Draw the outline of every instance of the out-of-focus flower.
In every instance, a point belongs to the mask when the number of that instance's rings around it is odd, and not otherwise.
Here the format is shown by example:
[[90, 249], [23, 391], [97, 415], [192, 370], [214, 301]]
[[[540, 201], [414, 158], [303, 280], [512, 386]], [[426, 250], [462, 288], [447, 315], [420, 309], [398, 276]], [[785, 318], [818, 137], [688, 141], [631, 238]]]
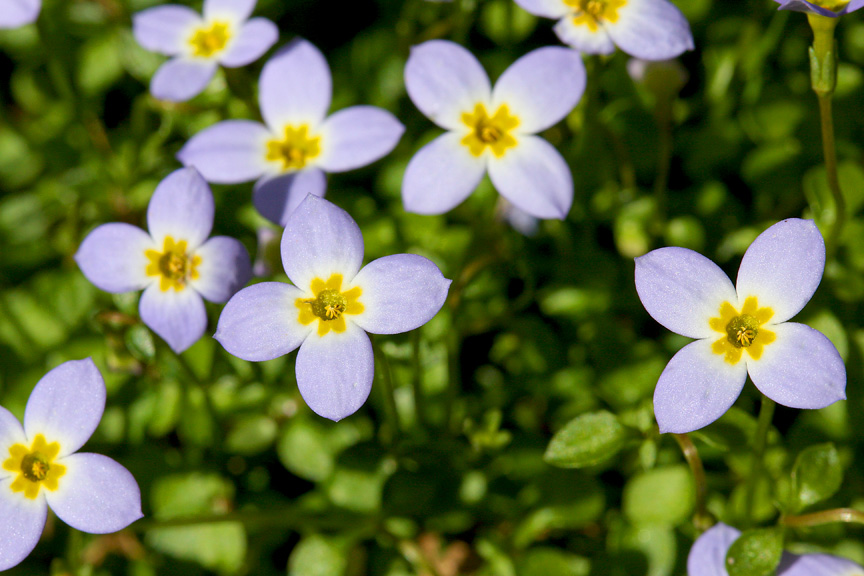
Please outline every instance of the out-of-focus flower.
[[222, 312], [215, 337], [229, 353], [246, 360], [264, 361], [286, 354], [299, 347], [296, 362], [296, 376], [300, 393], [311, 409], [322, 416], [337, 421], [355, 412], [365, 401], [371, 389], [374, 370], [373, 350], [367, 333], [393, 334], [415, 329], [429, 321], [444, 304], [450, 284], [434, 263], [421, 256], [409, 254], [392, 255], [375, 260], [361, 269], [364, 247], [360, 229], [346, 212], [327, 201], [309, 194], [289, 219], [282, 238], [282, 259], [286, 274], [295, 286], [279, 282], [264, 282], [243, 289], [230, 300]]
[[829, 17], [838, 17], [855, 11], [864, 6], [864, 0], [816, 0], [812, 1], [804, 0], [773, 0], [779, 4], [778, 10], [788, 10], [816, 14]]
[[[725, 559], [730, 547], [740, 535], [740, 531], [722, 523], [718, 523], [699, 537], [693, 545], [688, 556], [688, 576], [728, 576]], [[864, 572], [864, 568], [845, 558], [824, 554], [816, 554], [798, 555], [784, 552], [776, 571], [776, 576], [861, 576]]]
[[149, 233], [127, 223], [112, 223], [99, 226], [84, 239], [75, 258], [84, 275], [100, 289], [114, 293], [144, 289], [139, 305], [142, 321], [166, 341], [175, 352], [180, 353], [197, 341], [206, 329], [207, 319], [202, 297], [214, 302], [225, 302], [251, 278], [251, 266], [247, 251], [238, 240], [223, 236], [208, 238], [213, 225], [214, 203], [212, 194], [207, 184], [193, 167], [174, 171], [160, 183], [150, 201], [147, 216]]
[[633, 81], [643, 85], [650, 92], [659, 98], [668, 98], [676, 96], [688, 81], [690, 75], [678, 59], [673, 59], [653, 61], [636, 58], [631, 58], [627, 63], [627, 71]]
[[845, 397], [846, 372], [842, 359], [834, 346], [821, 332], [804, 325], [787, 321], [798, 313], [811, 298], [821, 280], [825, 259], [824, 241], [817, 227], [810, 220], [788, 219], [773, 225], [757, 237], [744, 254], [735, 286], [716, 264], [692, 250], [675, 247], [660, 248], [636, 259], [635, 282], [640, 299], [651, 317], [672, 331], [697, 340], [682, 348], [670, 361], [660, 377], [654, 395], [654, 410], [661, 432], [687, 432], [706, 426], [726, 412], [740, 394], [748, 374], [758, 389], [774, 401], [793, 408], [819, 409]]
[[539, 219], [520, 209], [502, 197], [499, 197], [499, 201], [496, 208], [497, 216], [502, 220], [507, 222], [517, 231], [523, 235], [530, 237], [536, 235], [539, 225]]
[[258, 249], [254, 261], [252, 270], [255, 277], [264, 277], [272, 274], [274, 264], [278, 265], [280, 254], [279, 244], [280, 240], [278, 231], [269, 227], [260, 227], [257, 232], [257, 243]]
[[681, 12], [667, 0], [515, 0], [517, 4], [527, 11], [538, 16], [559, 20], [554, 29], [562, 41], [582, 52], [594, 54], [610, 54], [614, 52], [616, 45], [630, 55], [647, 60], [662, 60], [676, 57], [686, 50], [692, 50], [694, 46], [689, 24]]
[[159, 68], [152, 79], [150, 89], [153, 96], [159, 99], [178, 102], [188, 100], [201, 92], [212, 78], [219, 64], [230, 68], [243, 66], [260, 58], [278, 39], [278, 29], [274, 23], [264, 18], [248, 19], [258, 0], [204, 0], [203, 17], [188, 7], [177, 5], [162, 5], [142, 11], [133, 16], [133, 32], [138, 43], [148, 50], [174, 57]]
[[0, 29], [8, 29], [17, 28], [33, 22], [37, 19], [41, 9], [41, 0], [6, 0], [0, 10]]
[[498, 192], [518, 208], [537, 218], [565, 218], [570, 208], [573, 195], [572, 177], [566, 162], [553, 146], [534, 134], [557, 123], [577, 104], [584, 90], [586, 77], [580, 54], [561, 47], [540, 48], [520, 58], [503, 73], [493, 89], [486, 73], [475, 57], [463, 47], [449, 41], [434, 40], [413, 47], [405, 69], [406, 88], [414, 104], [435, 123], [448, 131], [421, 149], [410, 161], [403, 180], [402, 193], [405, 210], [422, 214], [442, 214], [457, 206], [473, 192], [487, 171]]
[[9, 411], [0, 406], [0, 533], [0, 570], [6, 570], [20, 563], [35, 547], [43, 531], [49, 506], [59, 518], [77, 530], [99, 534], [115, 532], [142, 517], [140, 492], [136, 481], [126, 468], [106, 456], [90, 453], [76, 453], [92, 435], [100, 421], [105, 407], [106, 389], [102, 377], [92, 360], [88, 358], [62, 364], [46, 374], [33, 389], [26, 407], [23, 427]]
[[218, 123], [197, 134], [176, 155], [183, 164], [196, 167], [209, 182], [232, 184], [256, 179], [253, 202], [261, 214], [272, 221], [284, 226], [290, 214], [309, 193], [322, 197], [326, 189], [326, 172], [343, 172], [364, 166], [388, 154], [399, 141], [404, 130], [402, 124], [389, 112], [373, 106], [356, 106], [343, 109], [328, 117], [332, 91], [330, 70], [322, 53], [308, 41], [298, 39], [278, 52], [263, 68], [260, 80], [259, 106], [266, 125], [246, 120], [231, 120]]

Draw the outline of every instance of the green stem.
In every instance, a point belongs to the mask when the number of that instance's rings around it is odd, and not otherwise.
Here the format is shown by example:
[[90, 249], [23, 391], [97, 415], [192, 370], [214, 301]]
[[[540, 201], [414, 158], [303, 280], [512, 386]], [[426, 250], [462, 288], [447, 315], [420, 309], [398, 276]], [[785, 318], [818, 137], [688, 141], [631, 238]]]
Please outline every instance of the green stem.
[[696, 503], [693, 521], [696, 528], [701, 532], [710, 528], [713, 522], [711, 515], [707, 512], [706, 505], [707, 483], [704, 468], [700, 457], [696, 448], [688, 434], [683, 433], [681, 434], [673, 434], [690, 468], [693, 475], [696, 488]]
[[764, 453], [767, 445], [767, 438], [773, 417], [775, 405], [774, 401], [763, 395], [754, 441], [750, 475], [748, 479], [746, 497], [747, 526], [752, 525], [753, 521], [753, 510], [755, 503], [759, 480], [762, 474]]
[[389, 435], [389, 444], [395, 444], [400, 434], [401, 429], [399, 424], [398, 411], [397, 405], [395, 399], [395, 392], [388, 358], [376, 341], [373, 341], [374, 352], [379, 366], [378, 372], [380, 376], [380, 387], [383, 395], [385, 406], [385, 417], [390, 430]]
[[175, 352], [166, 345], [164, 348], [182, 368], [192, 382], [199, 390], [203, 397], [206, 410], [213, 427], [214, 435], [214, 451], [221, 452], [222, 442], [222, 437], [221, 430], [216, 417], [216, 411], [206, 385], [198, 376], [193, 368], [182, 355]]
[[417, 426], [421, 429], [425, 429], [426, 425], [425, 412], [425, 397], [423, 389], [423, 376], [421, 358], [420, 360], [421, 349], [420, 330], [419, 328], [411, 332], [412, 348], [412, 380], [415, 414]]
[[864, 525], [864, 512], [858, 510], [847, 508], [834, 509], [801, 515], [784, 516], [781, 520], [782, 524], [789, 527], [798, 528], [816, 526], [832, 523], [851, 523]]
[[655, 112], [655, 116], [659, 132], [659, 143], [657, 171], [653, 189], [655, 198], [657, 219], [661, 227], [665, 225], [666, 215], [666, 197], [673, 144], [672, 129], [672, 99], [662, 99], [658, 97]]
[[832, 107], [832, 100], [836, 82], [836, 45], [833, 34], [839, 19], [808, 13], [808, 20], [814, 35], [813, 44], [809, 52], [811, 71], [811, 85], [819, 100], [820, 116], [824, 158], [828, 183], [835, 205], [835, 215], [831, 232], [827, 243], [829, 254], [836, 248], [846, 217], [846, 207], [845, 198], [841, 189], [838, 175]]

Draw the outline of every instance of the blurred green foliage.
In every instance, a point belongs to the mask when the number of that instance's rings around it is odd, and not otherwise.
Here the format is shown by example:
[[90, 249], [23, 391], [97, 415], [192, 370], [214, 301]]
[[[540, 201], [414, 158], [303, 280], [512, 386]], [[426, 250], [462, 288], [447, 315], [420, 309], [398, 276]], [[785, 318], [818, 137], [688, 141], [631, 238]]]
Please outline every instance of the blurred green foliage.
[[[378, 374], [370, 399], [361, 411], [338, 424], [321, 419], [306, 408], [294, 382], [294, 354], [258, 365], [233, 358], [208, 336], [177, 359], [138, 319], [136, 294], [111, 296], [89, 285], [71, 259], [82, 239], [95, 225], [116, 220], [141, 225], [155, 184], [179, 166], [173, 156], [191, 135], [224, 118], [258, 118], [256, 80], [264, 59], [244, 69], [221, 71], [203, 94], [183, 105], [154, 101], [147, 82], [163, 59], [138, 47], [131, 34], [131, 14], [161, 3], [154, 0], [46, 0], [37, 24], [0, 33], [0, 403], [20, 417], [31, 388], [47, 370], [66, 360], [93, 356], [109, 387], [108, 408], [89, 449], [107, 454], [129, 467], [141, 485], [146, 518], [116, 536], [82, 535], [53, 520], [32, 556], [9, 574], [135, 575], [236, 574], [315, 576], [591, 575], [668, 576], [685, 573], [686, 554], [698, 532], [692, 520], [698, 494], [677, 442], [657, 431], [650, 398], [667, 359], [687, 341], [657, 325], [643, 310], [633, 286], [633, 257], [667, 244], [697, 249], [732, 273], [748, 244], [771, 223], [787, 217], [813, 217], [826, 233], [836, 217], [825, 179], [815, 97], [810, 92], [807, 51], [810, 35], [804, 15], [777, 11], [770, 0], [676, 0], [692, 25], [697, 49], [680, 57], [689, 79], [669, 102], [627, 76], [627, 54], [586, 58], [589, 86], [579, 106], [561, 123], [542, 134], [566, 157], [575, 178], [575, 203], [567, 220], [542, 222], [535, 237], [524, 237], [507, 225], [488, 180], [462, 205], [443, 217], [406, 214], [399, 199], [402, 173], [415, 151], [439, 132], [407, 99], [401, 75], [411, 44], [444, 37], [470, 47], [495, 78], [516, 58], [536, 47], [558, 43], [548, 20], [537, 20], [508, 0], [314, 2], [310, 0], [260, 0], [255, 12], [279, 23], [282, 44], [300, 34], [325, 52], [334, 74], [333, 110], [362, 103], [389, 108], [407, 127], [395, 152], [367, 168], [329, 176], [328, 198], [349, 211], [363, 229], [367, 260], [402, 251], [429, 256], [453, 282], [448, 304], [432, 322], [411, 334], [375, 337], [395, 386], [392, 406]], [[691, 436], [706, 468], [708, 514], [733, 525], [772, 524], [784, 513], [851, 505], [864, 512], [862, 353], [864, 349], [864, 114], [864, 22], [858, 13], [845, 17], [837, 30], [841, 62], [834, 108], [841, 176], [850, 218], [828, 263], [820, 290], [798, 319], [820, 329], [834, 342], [847, 364], [848, 400], [819, 411], [777, 409], [754, 498], [747, 494], [759, 394], [749, 383], [732, 411]], [[234, 236], [270, 261], [273, 279], [286, 280], [272, 250], [257, 245], [256, 232], [267, 224], [251, 207], [251, 185], [216, 186], [216, 233]], [[837, 552], [864, 563], [861, 528], [832, 525], [787, 531], [787, 544]], [[667, 183], [657, 186], [663, 165], [662, 139], [671, 141]], [[212, 335], [221, 306], [207, 304]], [[669, 122], [659, 122], [661, 107], [670, 106]]]

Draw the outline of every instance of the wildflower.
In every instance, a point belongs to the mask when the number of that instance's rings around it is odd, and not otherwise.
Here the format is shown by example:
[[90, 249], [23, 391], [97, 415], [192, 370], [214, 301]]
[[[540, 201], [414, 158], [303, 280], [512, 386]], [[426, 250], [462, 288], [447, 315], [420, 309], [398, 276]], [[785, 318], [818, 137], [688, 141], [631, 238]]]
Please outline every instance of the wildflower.
[[20, 563], [36, 546], [44, 527], [49, 506], [59, 518], [77, 530], [99, 534], [116, 532], [142, 517], [140, 492], [136, 481], [126, 468], [106, 456], [90, 453], [76, 453], [92, 435], [100, 421], [105, 407], [106, 389], [102, 377], [92, 359], [64, 362], [46, 374], [33, 389], [26, 407], [23, 427], [9, 411], [0, 406], [0, 530], [4, 535], [0, 540], [0, 570], [6, 570]]
[[138, 43], [148, 50], [174, 57], [159, 68], [152, 79], [150, 89], [153, 96], [159, 99], [177, 102], [188, 100], [201, 92], [213, 76], [219, 64], [231, 68], [243, 66], [260, 58], [278, 39], [278, 29], [274, 23], [264, 18], [249, 19], [257, 0], [204, 0], [203, 18], [190, 8], [179, 5], [162, 5], [142, 11], [133, 16], [133, 32]]
[[209, 182], [232, 184], [257, 179], [252, 200], [260, 213], [272, 221], [284, 226], [290, 214], [309, 193], [322, 197], [326, 189], [325, 172], [343, 172], [364, 166], [388, 154], [398, 142], [405, 128], [390, 112], [371, 106], [356, 106], [344, 109], [325, 119], [331, 98], [331, 74], [325, 58], [317, 48], [305, 40], [298, 39], [280, 51], [266, 63], [261, 73], [259, 103], [266, 126], [247, 120], [231, 120], [218, 123], [197, 134], [176, 155], [184, 165], [197, 167]]
[[84, 239], [75, 258], [84, 275], [100, 289], [114, 293], [144, 289], [139, 306], [142, 321], [167, 342], [174, 352], [180, 353], [197, 341], [206, 330], [207, 318], [202, 298], [215, 302], [225, 302], [251, 278], [251, 267], [248, 254], [242, 244], [233, 238], [219, 236], [207, 239], [212, 229], [214, 210], [213, 196], [206, 183], [194, 168], [184, 168], [171, 173], [159, 184], [150, 201], [147, 217], [150, 234], [130, 224], [112, 223], [99, 226]]
[[757, 388], [774, 401], [793, 408], [819, 409], [845, 397], [846, 372], [843, 362], [833, 344], [820, 332], [804, 325], [787, 321], [798, 313], [811, 298], [821, 280], [825, 258], [824, 242], [815, 224], [810, 220], [788, 219], [773, 225], [757, 237], [744, 254], [735, 288], [721, 269], [704, 256], [687, 249], [675, 247], [660, 248], [636, 259], [636, 288], [643, 305], [653, 318], [672, 331], [697, 340], [682, 348], [670, 361], [660, 377], [654, 396], [655, 413], [661, 432], [688, 432], [705, 426], [724, 414], [741, 392], [748, 373]]
[[442, 214], [460, 204], [477, 186], [487, 170], [498, 192], [517, 207], [535, 217], [564, 219], [570, 209], [573, 195], [572, 175], [564, 159], [548, 142], [533, 134], [557, 123], [577, 104], [584, 90], [586, 79], [584, 67], [577, 52], [558, 47], [540, 48], [520, 58], [503, 73], [493, 89], [483, 68], [470, 52], [453, 42], [433, 39], [413, 48], [405, 68], [406, 89], [414, 104], [431, 120], [448, 131], [421, 149], [411, 160], [405, 173], [402, 189], [403, 201], [407, 211], [425, 214]]
[[409, 254], [392, 255], [375, 260], [361, 269], [364, 248], [360, 229], [346, 212], [327, 201], [310, 194], [289, 218], [282, 239], [282, 259], [286, 274], [294, 285], [277, 282], [264, 282], [243, 289], [230, 300], [222, 312], [215, 337], [229, 353], [246, 360], [257, 361], [270, 360], [299, 348], [296, 361], [296, 374], [299, 391], [311, 409], [322, 416], [337, 421], [355, 412], [365, 401], [371, 389], [374, 367], [372, 346], [366, 333], [393, 334], [415, 329], [429, 321], [444, 304], [450, 283], [432, 262], [421, 256]]
[[688, 22], [681, 12], [667, 0], [515, 0], [517, 4], [527, 11], [538, 16], [559, 20], [554, 29], [561, 41], [584, 53], [597, 54], [612, 54], [617, 46], [630, 55], [647, 60], [662, 60], [672, 58], [694, 48], [692, 36]]
[[[688, 556], [688, 576], [729, 576], [726, 567], [726, 556], [730, 547], [740, 535], [740, 531], [722, 523], [718, 523], [699, 537], [693, 545]], [[799, 555], [783, 552], [780, 562], [776, 570], [777, 576], [859, 576], [864, 572], [864, 568], [845, 558], [824, 554], [813, 554]]]
[[855, 11], [864, 6], [864, 0], [821, 0], [807, 1], [809, 0], [773, 0], [779, 4], [778, 10], [788, 10], [820, 15], [830, 17], [838, 17]]
[[7, 0], [0, 12], [0, 29], [11, 29], [20, 27], [33, 22], [37, 19], [41, 9], [41, 0]]

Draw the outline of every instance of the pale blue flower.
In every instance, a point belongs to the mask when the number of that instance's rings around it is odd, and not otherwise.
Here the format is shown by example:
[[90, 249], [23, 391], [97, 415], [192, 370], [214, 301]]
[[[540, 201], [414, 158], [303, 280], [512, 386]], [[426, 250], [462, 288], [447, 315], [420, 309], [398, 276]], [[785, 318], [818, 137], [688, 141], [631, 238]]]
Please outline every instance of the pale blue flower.
[[[693, 545], [688, 556], [688, 576], [728, 576], [725, 560], [730, 547], [740, 535], [740, 531], [722, 523], [718, 523], [699, 537]], [[776, 576], [864, 576], [864, 568], [848, 559], [825, 554], [813, 554], [799, 555], [783, 552], [781, 559], [776, 571]]]
[[563, 42], [584, 53], [599, 54], [612, 54], [616, 46], [632, 56], [647, 60], [662, 60], [676, 57], [686, 50], [692, 50], [694, 46], [689, 24], [681, 12], [667, 0], [515, 0], [517, 4], [527, 11], [538, 16], [559, 19], [554, 31]]
[[183, 352], [200, 338], [206, 329], [207, 318], [202, 297], [213, 302], [225, 302], [251, 278], [251, 265], [247, 251], [238, 240], [223, 236], [208, 238], [213, 225], [214, 209], [213, 196], [207, 184], [194, 168], [184, 168], [171, 173], [159, 184], [150, 201], [147, 216], [149, 233], [127, 223], [104, 224], [93, 230], [82, 243], [75, 258], [84, 275], [99, 288], [108, 292], [119, 293], [144, 289], [139, 305], [141, 320], [167, 342], [175, 352]]
[[361, 268], [364, 246], [360, 229], [348, 213], [325, 200], [309, 194], [288, 219], [281, 242], [282, 258], [285, 272], [294, 285], [278, 282], [263, 282], [243, 289], [230, 300], [221, 315], [215, 337], [233, 356], [252, 361], [270, 360], [299, 348], [296, 361], [296, 375], [299, 391], [310, 408], [321, 416], [337, 421], [355, 412], [364, 403], [370, 392], [374, 373], [373, 349], [367, 333], [394, 334], [415, 329], [429, 321], [441, 308], [447, 296], [450, 282], [431, 261], [419, 255], [401, 254], [379, 258]]
[[520, 58], [503, 73], [493, 88], [483, 67], [468, 50], [450, 41], [432, 40], [412, 48], [405, 70], [406, 89], [414, 104], [431, 120], [448, 131], [418, 151], [407, 166], [402, 187], [403, 200], [406, 211], [424, 214], [441, 214], [453, 209], [474, 191], [487, 171], [498, 192], [518, 208], [537, 218], [565, 218], [572, 204], [573, 194], [572, 176], [566, 162], [554, 147], [534, 133], [547, 129], [565, 117], [580, 100], [586, 81], [585, 71], [580, 55], [574, 51], [559, 47], [540, 48]]
[[278, 29], [274, 23], [264, 18], [248, 19], [258, 0], [204, 0], [203, 17], [188, 7], [177, 5], [162, 5], [142, 11], [133, 16], [133, 32], [137, 41], [146, 49], [173, 57], [158, 69], [151, 82], [150, 92], [158, 99], [178, 102], [188, 100], [201, 92], [210, 81], [219, 65], [230, 68], [243, 66], [260, 58], [278, 39]]
[[389, 153], [397, 144], [404, 130], [402, 124], [389, 112], [373, 106], [354, 106], [339, 111], [327, 117], [332, 91], [331, 73], [324, 55], [311, 43], [299, 38], [278, 52], [265, 64], [260, 78], [259, 103], [265, 124], [246, 120], [231, 120], [218, 123], [197, 134], [180, 150], [177, 157], [185, 166], [195, 166], [209, 182], [230, 184], [256, 180], [252, 201], [260, 213], [270, 220], [283, 226], [292, 212], [309, 193], [322, 197], [326, 190], [326, 172], [343, 172], [367, 165]]
[[0, 535], [0, 570], [6, 570], [20, 563], [35, 547], [43, 531], [49, 506], [61, 520], [78, 530], [98, 534], [117, 532], [142, 517], [139, 486], [127, 469], [104, 455], [78, 452], [97, 428], [105, 408], [106, 390], [102, 376], [91, 359], [65, 362], [47, 373], [35, 386], [27, 403], [23, 426], [6, 408], [0, 407]]
[[773, 0], [779, 4], [778, 10], [788, 10], [816, 14], [829, 17], [838, 17], [855, 11], [864, 6], [864, 0], [822, 0], [817, 0], [813, 1], [805, 0]]
[[674, 247], [661, 248], [636, 259], [635, 279], [637, 292], [648, 313], [669, 330], [696, 340], [682, 348], [670, 361], [660, 377], [654, 395], [655, 415], [661, 432], [687, 432], [706, 426], [724, 414], [740, 394], [748, 374], [757, 388], [774, 401], [793, 408], [819, 409], [845, 398], [846, 372], [842, 359], [833, 344], [820, 332], [802, 324], [787, 322], [805, 306], [821, 281], [825, 260], [824, 240], [812, 220], [787, 219], [770, 227], [756, 238], [743, 256], [735, 287], [721, 269], [709, 259], [689, 249]]
[[5, 0], [0, 8], [0, 29], [8, 29], [17, 28], [34, 22], [37, 18], [41, 9], [41, 0]]

